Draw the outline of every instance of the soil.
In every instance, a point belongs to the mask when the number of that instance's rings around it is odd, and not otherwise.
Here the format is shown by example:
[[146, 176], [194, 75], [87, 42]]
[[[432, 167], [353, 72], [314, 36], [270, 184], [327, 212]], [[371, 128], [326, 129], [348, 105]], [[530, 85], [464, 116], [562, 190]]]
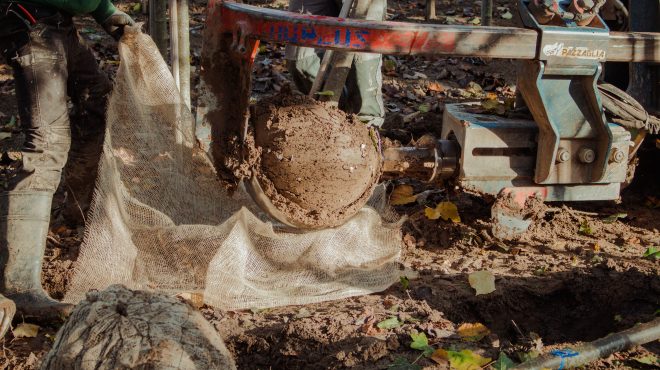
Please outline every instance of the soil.
[[376, 145], [377, 139], [367, 126], [352, 115], [348, 115], [327, 103], [322, 103], [302, 95], [293, 94], [285, 95], [280, 94], [272, 98], [259, 101], [252, 116], [256, 144], [261, 154], [259, 169], [255, 174], [264, 192], [272, 202], [293, 224], [311, 228], [335, 227], [342, 224], [359, 210], [368, 201], [380, 177], [380, 156]]
[[[543, 205], [542, 215], [518, 241], [502, 241], [493, 237], [490, 216], [492, 201], [447, 184], [430, 186], [405, 179], [392, 184], [412, 184], [418, 201], [394, 208], [408, 219], [402, 226], [404, 246], [402, 265], [418, 273], [381, 293], [302, 306], [280, 307], [266, 310], [222, 311], [206, 306], [199, 307], [203, 315], [216, 328], [240, 369], [320, 369], [333, 368], [384, 369], [402, 359], [428, 369], [447, 369], [447, 363], [438, 364], [410, 347], [413, 333], [425, 333], [432, 347], [456, 350], [466, 349], [495, 360], [503, 352], [515, 361], [592, 340], [655, 318], [660, 307], [660, 264], [657, 259], [643, 257], [648, 248], [660, 246], [660, 183], [656, 180], [660, 169], [660, 151], [656, 147], [657, 137], [650, 136], [640, 151], [636, 177], [617, 202], [559, 203]], [[468, 58], [386, 57], [383, 67], [387, 124], [380, 134], [403, 144], [413, 143], [426, 133], [440, 133], [443, 105], [455, 101], [474, 101], [493, 93], [502, 100], [515, 93], [515, 62]], [[50, 233], [43, 274], [44, 287], [56, 298], [63, 297], [84, 230], [58, 226], [56, 218]], [[16, 338], [10, 333], [3, 340], [0, 368], [36, 369], [53, 343], [54, 334], [63, 322], [40, 322], [36, 338]], [[284, 65], [282, 46], [266, 44], [262, 47], [255, 63], [252, 94], [256, 98], [277, 94], [290, 80]], [[660, 345], [657, 341], [590, 363], [584, 369], [657, 369], [649, 359], [660, 357]], [[99, 56], [103, 69], [112, 76], [117, 60], [114, 44], [90, 19], [80, 19], [80, 29]], [[438, 23], [470, 24], [479, 12], [478, 2], [438, 0]], [[4, 132], [13, 130], [5, 125], [16, 112], [13, 81], [6, 65], [0, 63], [0, 121]], [[399, 21], [423, 21], [425, 1], [413, 0], [389, 1], [388, 18]], [[192, 69], [198, 71], [205, 2], [191, 1]], [[477, 296], [468, 283], [468, 274], [485, 269], [495, 275], [495, 292]], [[448, 200], [457, 206], [462, 222], [427, 219], [424, 209]], [[501, 18], [507, 12], [516, 14], [516, 0], [495, 0], [495, 25], [516, 26], [517, 20]], [[463, 340], [457, 330], [462, 323], [482, 323], [491, 333], [476, 341]], [[398, 327], [379, 329], [378, 323], [395, 316]], [[254, 4], [277, 8], [286, 7], [285, 1]], [[120, 2], [126, 11], [129, 3]], [[23, 322], [19, 316], [13, 325]], [[133, 14], [138, 21], [144, 16]]]

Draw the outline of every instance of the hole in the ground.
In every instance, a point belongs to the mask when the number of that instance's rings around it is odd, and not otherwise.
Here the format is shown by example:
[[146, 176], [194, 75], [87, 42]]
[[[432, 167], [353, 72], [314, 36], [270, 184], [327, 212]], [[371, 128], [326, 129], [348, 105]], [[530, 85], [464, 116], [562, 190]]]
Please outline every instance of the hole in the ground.
[[516, 323], [524, 335], [534, 332], [540, 335], [545, 344], [580, 341], [591, 341], [611, 333], [631, 327], [638, 322], [650, 321], [658, 307], [657, 298], [660, 294], [660, 277], [633, 270], [618, 272], [599, 268], [588, 271], [575, 271], [551, 274], [541, 277], [499, 277], [496, 282], [497, 290], [489, 295], [474, 296], [474, 291], [466, 286], [467, 276], [457, 276], [435, 280], [430, 285], [435, 294], [428, 295], [419, 290], [418, 298], [426, 299], [430, 305], [443, 312], [447, 318], [455, 322], [482, 322], [501, 338], [516, 343], [520, 336], [512, 321]]

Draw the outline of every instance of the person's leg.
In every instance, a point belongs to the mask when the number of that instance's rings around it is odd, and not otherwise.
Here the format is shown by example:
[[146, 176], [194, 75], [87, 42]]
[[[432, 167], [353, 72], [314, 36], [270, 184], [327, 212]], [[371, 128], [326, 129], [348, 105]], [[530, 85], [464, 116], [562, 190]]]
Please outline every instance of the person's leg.
[[[349, 106], [353, 107], [352, 111], [356, 113], [360, 119], [374, 126], [379, 126], [383, 125], [385, 112], [383, 103], [382, 90], [382, 74], [381, 70], [382, 62], [382, 57], [380, 54], [366, 53], [356, 53], [354, 60], [354, 73], [349, 74], [349, 80], [347, 84], [349, 91]], [[386, 0], [359, 0], [362, 1], [368, 1], [365, 19], [376, 21], [381, 21], [385, 19], [387, 3]]]
[[[296, 86], [301, 92], [305, 94], [309, 93], [320, 66], [320, 57], [314, 48], [302, 47], [291, 45], [286, 45], [286, 57], [287, 65]], [[331, 16], [337, 16], [339, 13], [339, 8], [337, 4], [334, 0], [290, 0], [289, 11], [309, 14]]]
[[63, 216], [68, 223], [82, 225], [92, 197], [102, 149], [105, 130], [105, 116], [107, 99], [112, 87], [110, 80], [99, 68], [96, 59], [77, 32], [72, 32], [64, 42], [67, 49], [68, 73], [68, 93], [71, 98], [73, 107], [71, 114], [71, 149], [69, 153], [69, 159], [64, 170], [64, 185], [67, 195]]
[[72, 307], [51, 299], [41, 286], [41, 269], [48, 230], [53, 193], [57, 189], [70, 145], [70, 138], [66, 88], [68, 74], [63, 41], [64, 35], [72, 30], [65, 27], [56, 28], [38, 24], [30, 32], [19, 33], [12, 42], [13, 46], [5, 49], [5, 56], [13, 68], [21, 122], [25, 135], [25, 141], [22, 150], [22, 167], [4, 183], [6, 187], [0, 192], [0, 260], [3, 294], [15, 301], [18, 310], [27, 316], [50, 317], [68, 313]]

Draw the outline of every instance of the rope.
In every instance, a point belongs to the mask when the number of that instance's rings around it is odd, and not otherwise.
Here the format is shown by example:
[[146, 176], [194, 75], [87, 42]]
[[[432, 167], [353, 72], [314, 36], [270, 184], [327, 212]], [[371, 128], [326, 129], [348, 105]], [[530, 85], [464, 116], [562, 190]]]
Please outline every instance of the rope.
[[549, 353], [552, 355], [561, 358], [560, 366], [559, 366], [558, 370], [562, 370], [563, 369], [565, 364], [564, 363], [566, 358], [576, 357], [580, 353], [571, 349], [564, 349], [562, 350], [553, 350]]
[[603, 108], [611, 121], [630, 129], [640, 129], [645, 130], [652, 134], [656, 134], [660, 133], [660, 119], [648, 113], [641, 104], [628, 94], [613, 85], [604, 83], [599, 83], [598, 87], [602, 100]]

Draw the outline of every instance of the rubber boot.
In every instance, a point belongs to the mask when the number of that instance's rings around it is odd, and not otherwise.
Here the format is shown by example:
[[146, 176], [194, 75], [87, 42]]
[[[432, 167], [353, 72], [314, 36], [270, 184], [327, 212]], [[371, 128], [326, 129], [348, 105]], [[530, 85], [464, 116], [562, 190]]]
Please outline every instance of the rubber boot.
[[44, 255], [49, 224], [51, 204], [53, 196], [51, 191], [13, 191], [0, 193], [0, 204], [2, 208], [0, 215], [0, 266], [2, 270], [3, 294], [14, 301], [18, 312], [22, 313], [24, 317], [35, 317], [41, 319], [50, 319], [66, 317], [71, 311], [74, 306], [59, 302], [53, 299], [46, 293], [41, 284], [42, 259]]

